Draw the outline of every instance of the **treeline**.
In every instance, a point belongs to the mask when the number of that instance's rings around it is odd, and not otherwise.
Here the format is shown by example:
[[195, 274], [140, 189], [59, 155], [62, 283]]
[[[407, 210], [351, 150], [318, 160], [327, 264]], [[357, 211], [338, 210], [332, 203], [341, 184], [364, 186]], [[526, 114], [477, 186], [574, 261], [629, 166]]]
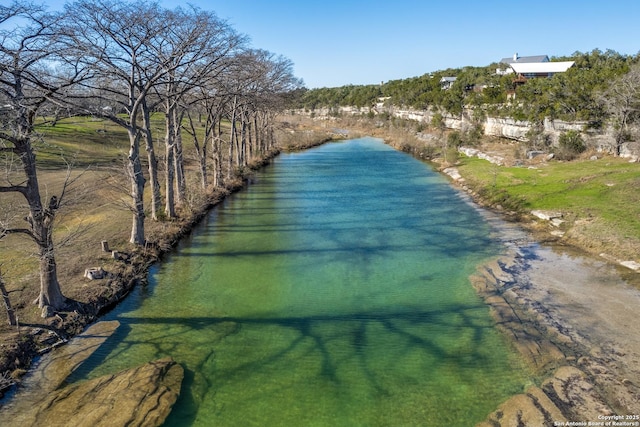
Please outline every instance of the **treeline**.
[[[553, 57], [550, 61], [575, 61], [574, 66], [564, 73], [559, 73], [549, 78], [528, 79], [524, 85], [515, 85], [515, 74], [501, 75], [495, 73], [497, 68], [505, 68], [504, 64], [493, 63], [485, 67], [469, 67], [443, 70], [417, 77], [391, 81], [377, 85], [349, 86], [308, 90], [301, 99], [298, 107], [313, 111], [318, 108], [329, 108], [335, 111], [341, 106], [371, 107], [383, 100], [386, 104], [417, 109], [432, 109], [443, 114], [459, 115], [466, 107], [472, 107], [478, 116], [489, 115], [530, 121], [536, 123], [541, 122], [544, 118], [587, 121], [594, 127], [601, 126], [611, 113], [605, 101], [608, 89], [640, 62], [640, 56], [623, 55], [612, 50], [602, 51], [596, 49], [587, 53], [577, 52], [567, 57]], [[457, 77], [450, 90], [443, 90], [440, 83], [441, 77]], [[514, 102], [509, 101], [515, 93]]]
[[[249, 47], [247, 38], [211, 12], [192, 7], [165, 9], [152, 1], [82, 0], [66, 4], [63, 12], [53, 12], [25, 0], [15, 0], [7, 6], [0, 4], [0, 153], [4, 166], [0, 195], [16, 194], [25, 202], [24, 214], [0, 217], [0, 238], [13, 234], [26, 236], [36, 244], [40, 261], [41, 288], [38, 303], [40, 307], [56, 310], [64, 307], [66, 299], [61, 292], [57, 277], [53, 231], [57, 211], [63, 204], [71, 178], [66, 181], [60, 194], [45, 197], [38, 178], [38, 166], [34, 144], [41, 136], [35, 131], [36, 117], [47, 117], [51, 125], [64, 116], [86, 115], [111, 121], [127, 131], [129, 146], [125, 162], [133, 218], [130, 239], [133, 245], [145, 245], [145, 216], [150, 215], [152, 219], [177, 217], [176, 207], [185, 201], [187, 181], [183, 149], [187, 139], [197, 154], [200, 185], [204, 188], [226, 185], [254, 158], [274, 148], [274, 117], [289, 102], [291, 93], [302, 85], [294, 76], [290, 60], [272, 53]], [[151, 129], [151, 118], [154, 113], [164, 115], [165, 138], [155, 141]], [[144, 198], [148, 188], [152, 197]]]

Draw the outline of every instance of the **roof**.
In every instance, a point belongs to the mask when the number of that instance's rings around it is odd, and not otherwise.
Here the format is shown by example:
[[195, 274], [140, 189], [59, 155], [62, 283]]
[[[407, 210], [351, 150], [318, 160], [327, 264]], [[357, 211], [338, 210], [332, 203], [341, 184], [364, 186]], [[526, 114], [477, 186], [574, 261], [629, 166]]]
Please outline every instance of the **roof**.
[[446, 82], [455, 82], [457, 78], [455, 77], [442, 77], [440, 80], [441, 83]]
[[574, 65], [574, 61], [563, 61], [561, 62], [549, 62], [527, 63], [515, 63], [509, 64], [514, 71], [519, 74], [533, 74], [558, 73], [567, 71], [570, 67]]
[[518, 59], [514, 60], [514, 57], [509, 57], [501, 59], [500, 63], [512, 64], [513, 63], [538, 63], [549, 62], [549, 59], [547, 55], [526, 56], [520, 57], [516, 55], [513, 55]]

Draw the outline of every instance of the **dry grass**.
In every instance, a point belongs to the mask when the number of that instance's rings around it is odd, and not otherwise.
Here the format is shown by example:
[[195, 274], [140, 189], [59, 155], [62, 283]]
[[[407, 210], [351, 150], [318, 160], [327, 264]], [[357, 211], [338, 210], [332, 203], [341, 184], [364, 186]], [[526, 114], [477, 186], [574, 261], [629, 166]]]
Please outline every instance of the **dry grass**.
[[[128, 229], [131, 219], [130, 213], [118, 208], [114, 200], [122, 196], [113, 194], [113, 190], [105, 183], [109, 174], [104, 172], [91, 172], [76, 171], [83, 174], [69, 191], [57, 216], [54, 238], [58, 245], [56, 255], [59, 277], [63, 292], [67, 297], [84, 302], [87, 297], [85, 288], [90, 285], [83, 276], [85, 268], [102, 265], [108, 268], [113, 265], [113, 261], [101, 249], [101, 240], [109, 240], [112, 247], [127, 247]], [[21, 323], [37, 323], [42, 322], [39, 309], [31, 303], [37, 297], [39, 290], [38, 262], [35, 244], [27, 238], [19, 235], [12, 235], [0, 241], [0, 258], [2, 262], [2, 272], [12, 301]], [[59, 194], [67, 171], [44, 170], [40, 172], [39, 178], [42, 183], [43, 193], [48, 195]], [[19, 224], [26, 211], [26, 205], [16, 198], [7, 204], [8, 198], [3, 197], [2, 206], [4, 213], [18, 218], [14, 221]], [[8, 327], [4, 322], [0, 322], [0, 331], [6, 331]]]

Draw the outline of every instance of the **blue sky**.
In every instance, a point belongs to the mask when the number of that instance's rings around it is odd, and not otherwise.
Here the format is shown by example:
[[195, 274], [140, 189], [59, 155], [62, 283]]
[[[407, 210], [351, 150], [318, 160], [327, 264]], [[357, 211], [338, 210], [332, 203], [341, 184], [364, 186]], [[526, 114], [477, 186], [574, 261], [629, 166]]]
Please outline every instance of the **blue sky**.
[[[215, 12], [219, 17], [227, 20], [237, 31], [250, 37], [252, 46], [283, 55], [293, 61], [295, 74], [310, 88], [342, 86], [348, 84], [372, 84], [422, 75], [437, 70], [467, 66], [484, 66], [516, 53], [526, 56], [544, 54], [555, 56], [569, 55], [576, 51], [586, 52], [596, 48], [634, 55], [640, 51], [640, 0], [583, 0], [487, 1], [365, 0], [159, 0], [160, 5], [171, 8], [188, 3]], [[62, 0], [44, 0], [52, 8], [58, 8]]]

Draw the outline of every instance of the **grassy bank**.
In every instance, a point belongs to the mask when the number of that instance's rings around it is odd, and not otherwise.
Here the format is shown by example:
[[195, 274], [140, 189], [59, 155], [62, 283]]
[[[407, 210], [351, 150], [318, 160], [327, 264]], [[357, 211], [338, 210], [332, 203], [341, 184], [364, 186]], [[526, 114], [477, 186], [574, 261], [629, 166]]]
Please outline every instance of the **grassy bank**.
[[568, 162], [551, 161], [516, 167], [497, 167], [484, 160], [466, 157], [459, 159], [458, 169], [469, 185], [475, 189], [492, 204], [501, 204], [504, 208], [524, 213], [534, 210], [550, 211], [560, 214], [563, 221], [557, 228], [564, 233], [565, 240], [593, 253], [606, 253], [616, 258], [639, 261], [638, 256], [640, 245], [640, 195], [637, 190], [640, 183], [640, 164], [614, 157], [605, 156], [595, 160], [585, 157]]

